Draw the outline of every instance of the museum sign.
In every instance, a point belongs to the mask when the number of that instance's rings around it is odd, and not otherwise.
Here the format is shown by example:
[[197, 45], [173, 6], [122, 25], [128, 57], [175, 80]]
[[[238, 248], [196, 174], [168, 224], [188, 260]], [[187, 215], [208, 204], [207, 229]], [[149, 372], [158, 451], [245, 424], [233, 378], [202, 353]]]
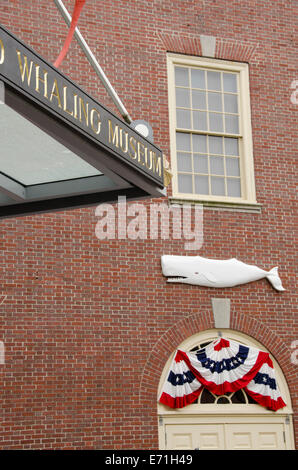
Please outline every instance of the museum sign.
[[163, 196], [163, 158], [161, 150], [126, 123], [104, 107], [53, 66], [43, 59], [0, 25], [0, 123], [2, 130], [0, 157], [0, 215], [4, 216], [81, 206], [93, 204], [103, 201], [113, 201], [119, 193], [131, 198]]

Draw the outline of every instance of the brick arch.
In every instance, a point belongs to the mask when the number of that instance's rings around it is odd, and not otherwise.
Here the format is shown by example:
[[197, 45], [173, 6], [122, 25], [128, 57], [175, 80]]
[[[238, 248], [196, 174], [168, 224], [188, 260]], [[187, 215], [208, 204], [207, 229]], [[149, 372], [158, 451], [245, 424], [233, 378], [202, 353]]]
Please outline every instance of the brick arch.
[[166, 331], [160, 338], [153, 347], [150, 353], [142, 374], [139, 393], [139, 400], [143, 402], [144, 396], [152, 403], [156, 402], [157, 389], [164, 366], [172, 353], [183, 340], [201, 331], [214, 328], [214, 320], [211, 312], [207, 311], [205, 313], [199, 312], [189, 316], [185, 316]]
[[[139, 401], [143, 403], [145, 396], [147, 403], [156, 404], [157, 396], [157, 390], [161, 375], [165, 365], [173, 351], [185, 340], [191, 336], [197, 334], [202, 331], [215, 328], [213, 316], [210, 312], [198, 312], [195, 314], [184, 317], [165, 332], [156, 343], [149, 354], [141, 379], [139, 393]], [[272, 329], [250, 315], [236, 312], [231, 312], [231, 323], [229, 329], [243, 333], [253, 338], [263, 345], [275, 358], [279, 364], [282, 370], [289, 387], [290, 393], [296, 376], [294, 365], [290, 363], [291, 351], [287, 346]]]

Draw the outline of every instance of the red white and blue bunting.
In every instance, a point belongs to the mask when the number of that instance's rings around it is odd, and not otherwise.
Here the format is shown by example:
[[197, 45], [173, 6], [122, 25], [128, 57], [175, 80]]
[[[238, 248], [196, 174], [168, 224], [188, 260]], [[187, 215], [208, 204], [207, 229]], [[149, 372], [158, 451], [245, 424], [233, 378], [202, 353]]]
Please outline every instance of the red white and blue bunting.
[[217, 395], [221, 395], [243, 389], [259, 404], [271, 410], [275, 411], [286, 405], [281, 397], [276, 380], [272, 361], [267, 353], [231, 340], [219, 338], [198, 351], [188, 352], [177, 350], [171, 365], [170, 371], [158, 401], [173, 408], [180, 408], [192, 403], [197, 399], [204, 387]]

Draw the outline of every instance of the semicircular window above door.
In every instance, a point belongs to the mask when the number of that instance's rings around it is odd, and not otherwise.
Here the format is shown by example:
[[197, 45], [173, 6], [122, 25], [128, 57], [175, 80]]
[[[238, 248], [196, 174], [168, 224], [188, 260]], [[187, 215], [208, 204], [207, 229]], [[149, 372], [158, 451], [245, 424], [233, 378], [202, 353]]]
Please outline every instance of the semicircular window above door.
[[[194, 402], [194, 404], [231, 404], [229, 405], [236, 404], [256, 404], [256, 401], [242, 389], [232, 392], [225, 393], [224, 395], [216, 395], [210, 391], [206, 388], [204, 388], [200, 395]], [[199, 343], [190, 350], [192, 353], [205, 347], [213, 341], [216, 337], [212, 338], [212, 340]]]

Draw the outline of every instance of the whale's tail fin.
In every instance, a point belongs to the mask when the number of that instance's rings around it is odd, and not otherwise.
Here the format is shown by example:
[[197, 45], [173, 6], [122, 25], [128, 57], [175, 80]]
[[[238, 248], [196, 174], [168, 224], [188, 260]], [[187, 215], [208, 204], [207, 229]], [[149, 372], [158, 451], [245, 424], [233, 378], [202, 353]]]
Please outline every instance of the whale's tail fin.
[[275, 267], [271, 269], [267, 275], [267, 278], [274, 288], [279, 291], [285, 291], [285, 289], [283, 288], [281, 280], [278, 273], [278, 267]]

